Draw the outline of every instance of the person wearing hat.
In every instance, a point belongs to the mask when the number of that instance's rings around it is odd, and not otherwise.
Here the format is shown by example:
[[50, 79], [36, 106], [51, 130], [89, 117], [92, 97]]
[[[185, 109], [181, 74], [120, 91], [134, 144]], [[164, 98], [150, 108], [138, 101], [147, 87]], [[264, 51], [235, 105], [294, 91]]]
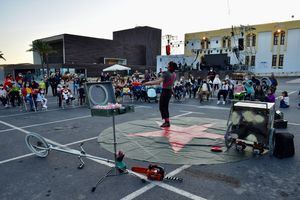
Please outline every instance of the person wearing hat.
[[174, 83], [176, 79], [176, 75], [175, 71], [177, 68], [177, 64], [171, 61], [171, 62], [168, 63], [168, 70], [164, 72], [163, 71], [162, 77], [156, 80], [144, 83], [142, 84], [146, 86], [149, 85], [158, 85], [162, 83], [162, 91], [159, 102], [159, 107], [162, 119], [164, 120], [164, 123], [160, 126], [163, 127], [170, 127], [169, 110], [169, 102], [171, 98], [172, 94], [172, 90]]

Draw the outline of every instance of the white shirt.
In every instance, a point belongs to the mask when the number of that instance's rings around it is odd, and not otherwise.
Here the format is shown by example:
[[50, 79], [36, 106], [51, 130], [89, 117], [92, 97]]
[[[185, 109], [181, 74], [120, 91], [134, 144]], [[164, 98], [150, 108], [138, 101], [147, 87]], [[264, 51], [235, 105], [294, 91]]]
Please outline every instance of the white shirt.
[[288, 97], [283, 97], [283, 99], [286, 105], [289, 105], [289, 97], [287, 96]]
[[223, 84], [221, 88], [221, 90], [229, 90], [229, 86], [227, 84]]
[[7, 93], [6, 90], [0, 90], [0, 97], [6, 97]]

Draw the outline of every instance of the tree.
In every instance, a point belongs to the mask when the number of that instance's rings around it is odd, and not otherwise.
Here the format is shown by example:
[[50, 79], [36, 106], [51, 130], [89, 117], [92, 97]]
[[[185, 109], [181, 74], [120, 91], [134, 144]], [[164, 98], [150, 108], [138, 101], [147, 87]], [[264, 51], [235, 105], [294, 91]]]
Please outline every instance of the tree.
[[0, 50], [0, 59], [2, 59], [6, 61], [6, 60], [3, 56], [3, 54]]
[[37, 52], [39, 55], [41, 59], [41, 61], [43, 72], [44, 74], [44, 64], [46, 64], [47, 70], [47, 75], [49, 78], [49, 67], [48, 58], [50, 53], [54, 53], [57, 51], [54, 51], [50, 45], [48, 43], [41, 40], [36, 40], [32, 42], [31, 47], [28, 51]]

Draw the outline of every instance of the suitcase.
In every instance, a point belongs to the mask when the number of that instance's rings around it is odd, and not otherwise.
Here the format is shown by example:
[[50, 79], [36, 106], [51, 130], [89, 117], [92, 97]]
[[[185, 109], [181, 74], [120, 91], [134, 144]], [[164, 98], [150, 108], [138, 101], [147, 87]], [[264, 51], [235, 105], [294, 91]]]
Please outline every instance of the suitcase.
[[282, 112], [279, 110], [278, 109], [275, 113], [274, 120], [284, 119], [284, 115], [283, 112]]
[[294, 143], [293, 138], [294, 140], [294, 135], [293, 135], [289, 133], [276, 133], [274, 137], [275, 143], [275, 145], [273, 153], [274, 156], [281, 159], [293, 156], [295, 152], [294, 147]]
[[274, 124], [273, 127], [277, 129], [286, 129], [287, 127], [288, 121], [287, 120], [279, 119], [278, 120], [274, 120]]

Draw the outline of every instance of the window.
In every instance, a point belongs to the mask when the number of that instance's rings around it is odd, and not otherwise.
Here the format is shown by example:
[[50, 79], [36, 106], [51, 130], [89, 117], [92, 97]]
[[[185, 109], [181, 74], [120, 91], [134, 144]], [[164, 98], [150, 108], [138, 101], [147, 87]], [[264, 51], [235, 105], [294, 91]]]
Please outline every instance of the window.
[[228, 42], [227, 47], [230, 48], [231, 48], [231, 39], [228, 39]]
[[273, 45], [278, 45], [278, 33], [276, 32], [275, 34], [274, 32]]
[[285, 41], [285, 32], [281, 32], [280, 43], [280, 45], [284, 45]]
[[249, 66], [249, 58], [250, 60], [249, 56], [246, 56], [245, 59], [245, 65], [248, 66]]
[[250, 47], [250, 41], [251, 35], [249, 35], [251, 34], [247, 35], [246, 40], [246, 46], [249, 47]]
[[282, 67], [283, 65], [284, 55], [279, 55], [279, 66]]
[[222, 44], [223, 48], [226, 48], [226, 39], [223, 39], [223, 43]]
[[251, 66], [255, 66], [255, 56], [251, 56]]
[[253, 47], [256, 46], [256, 35], [253, 35], [252, 40], [252, 45]]
[[277, 66], [277, 55], [273, 55], [272, 58], [272, 66]]

